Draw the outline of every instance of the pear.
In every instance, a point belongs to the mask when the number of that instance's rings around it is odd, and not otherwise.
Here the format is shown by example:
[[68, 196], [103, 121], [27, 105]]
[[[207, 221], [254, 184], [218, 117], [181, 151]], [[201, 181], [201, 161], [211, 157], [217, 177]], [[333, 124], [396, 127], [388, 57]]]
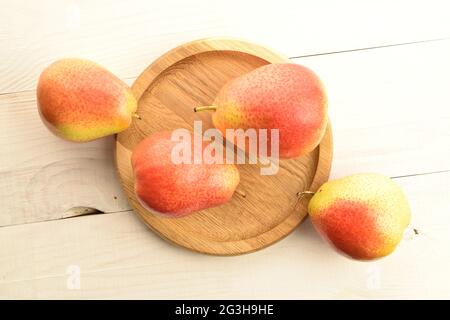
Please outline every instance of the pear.
[[362, 260], [370, 260], [383, 257], [393, 252], [403, 237], [404, 230], [410, 222], [411, 216], [409, 204], [402, 190], [391, 179], [380, 174], [369, 173], [365, 174], [356, 174], [323, 184], [309, 201], [308, 209], [312, 222], [318, 232], [339, 251], [352, 258]]
[[69, 58], [56, 61], [44, 70], [41, 75], [37, 87], [37, 96], [38, 108], [41, 118], [51, 132], [64, 139], [77, 142], [85, 142], [120, 132], [128, 128], [137, 107], [137, 102], [129, 87], [114, 75], [96, 63], [86, 60], [74, 58]]
[[[239, 77], [231, 80], [221, 89], [214, 101], [213, 106], [196, 107], [194, 111], [214, 110], [212, 117], [213, 124], [226, 137], [226, 129], [279, 129], [279, 157], [284, 158], [292, 158], [304, 155], [312, 151], [320, 142], [324, 134], [327, 124], [327, 99], [323, 85], [318, 77], [308, 68], [292, 63], [282, 63], [265, 65]], [[270, 150], [271, 141], [270, 134], [267, 140], [267, 150]]]
[[[207, 164], [203, 160], [200, 164], [194, 162], [194, 152], [193, 136], [181, 142], [176, 140], [172, 139], [172, 132], [162, 131], [153, 134], [141, 141], [134, 149], [132, 155], [132, 164], [135, 182], [135, 193], [140, 202], [144, 207], [167, 217], [182, 217], [204, 209], [223, 204], [230, 200], [240, 180], [239, 172], [236, 166], [232, 164], [216, 163]], [[187, 157], [187, 161], [181, 162], [175, 159], [180, 144], [186, 144], [186, 150], [192, 150], [191, 155]], [[200, 148], [202, 153], [206, 146], [203, 142]]]

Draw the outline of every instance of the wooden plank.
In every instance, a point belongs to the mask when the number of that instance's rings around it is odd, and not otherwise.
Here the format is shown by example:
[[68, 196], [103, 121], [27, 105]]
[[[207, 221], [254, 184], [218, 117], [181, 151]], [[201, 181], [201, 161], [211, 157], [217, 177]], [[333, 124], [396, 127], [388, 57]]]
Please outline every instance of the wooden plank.
[[24, 0], [12, 1], [2, 0], [0, 15], [0, 39], [2, 43], [0, 72], [1, 76], [0, 94], [34, 89], [39, 74], [46, 65], [59, 58], [67, 56], [78, 56], [91, 59], [105, 66], [122, 78], [136, 77], [147, 65], [161, 54], [177, 45], [199, 38], [222, 35], [249, 39], [276, 49], [289, 56], [295, 56], [360, 48], [446, 37], [450, 37], [450, 22], [447, 0], [401, 0], [397, 1], [381, 0], [377, 1], [345, 0], [337, 2], [332, 0], [304, 1], [295, 0], [269, 1], [256, 5], [253, 1], [223, 0], [211, 2], [202, 0], [166, 0], [163, 5], [157, 1], [138, 0], [110, 2], [106, 0], [79, 1], [75, 0], [49, 0], [34, 2]]
[[[132, 213], [117, 213], [0, 228], [0, 298], [171, 298], [245, 298], [249, 299], [296, 298], [450, 298], [450, 253], [448, 249], [450, 238], [447, 228], [449, 222], [450, 172], [395, 179], [408, 195], [412, 207], [413, 219], [409, 230], [397, 251], [389, 257], [370, 263], [359, 263], [343, 257], [336, 253], [317, 235], [308, 220], [295, 232], [279, 243], [264, 250], [248, 255], [233, 257], [218, 257], [201, 255], [168, 244], [149, 231]], [[76, 272], [80, 271], [79, 289], [77, 289]], [[412, 228], [418, 229], [418, 236], [413, 232]]]
[[0, 225], [9, 225], [56, 219], [86, 213], [82, 210], [68, 210], [74, 207], [92, 207], [106, 212], [126, 210], [130, 208], [116, 175], [114, 164], [114, 137], [110, 137], [85, 144], [73, 143], [62, 140], [52, 135], [42, 124], [37, 111], [34, 92], [29, 91], [16, 94], [0, 95], [0, 124], [2, 132], [0, 142], [0, 202], [2, 208], [0, 212]]
[[448, 87], [450, 80], [450, 41], [438, 42], [351, 52], [295, 59], [295, 62], [308, 66], [320, 75], [327, 89], [329, 97], [329, 110], [334, 136], [334, 154], [332, 172], [332, 177], [343, 176], [356, 172], [367, 171], [380, 172], [390, 176], [396, 176], [446, 170], [450, 169], [450, 94]]
[[[450, 41], [437, 42], [303, 58], [294, 60], [313, 69], [321, 76], [328, 90], [335, 148], [333, 161], [332, 178], [362, 171], [374, 171], [394, 176], [449, 170], [450, 146], [450, 93], [447, 87], [450, 82]], [[0, 126], [2, 133], [0, 140], [0, 201], [2, 208], [0, 215], [0, 226], [56, 219], [66, 216], [80, 215], [79, 211], [66, 212], [69, 208], [81, 206], [94, 207], [105, 212], [112, 212], [130, 209], [115, 173], [113, 161], [113, 139], [109, 138], [86, 144], [75, 144], [60, 140], [49, 133], [41, 123], [36, 108], [35, 95], [32, 90], [20, 93], [0, 95]]]

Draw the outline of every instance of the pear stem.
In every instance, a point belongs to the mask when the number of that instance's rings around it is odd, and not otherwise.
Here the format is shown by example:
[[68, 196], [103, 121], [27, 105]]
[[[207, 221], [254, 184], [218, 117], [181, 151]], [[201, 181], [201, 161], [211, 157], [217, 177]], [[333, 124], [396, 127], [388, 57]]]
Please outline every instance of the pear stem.
[[216, 111], [217, 107], [213, 105], [209, 106], [202, 106], [196, 107], [194, 108], [194, 112], [209, 111]]
[[235, 193], [243, 197], [244, 198], [246, 197], [246, 193], [243, 191], [239, 189], [237, 189], [236, 188]]
[[308, 191], [300, 191], [302, 192], [298, 192], [297, 195], [298, 198], [301, 199], [306, 195], [314, 195], [315, 193], [316, 192]]
[[139, 119], [143, 119], [140, 117], [141, 116], [136, 113], [133, 113], [132, 115], [133, 117]]

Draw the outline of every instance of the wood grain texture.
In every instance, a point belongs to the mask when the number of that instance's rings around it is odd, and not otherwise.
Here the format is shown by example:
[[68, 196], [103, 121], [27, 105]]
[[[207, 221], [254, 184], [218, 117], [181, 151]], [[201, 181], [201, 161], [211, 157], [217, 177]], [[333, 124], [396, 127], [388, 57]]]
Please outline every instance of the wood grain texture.
[[106, 212], [112, 212], [130, 209], [129, 205], [121, 190], [114, 167], [114, 136], [84, 144], [66, 142], [52, 135], [42, 123], [37, 110], [34, 92], [26, 92], [18, 94], [0, 95], [0, 121], [1, 131], [0, 148], [1, 152], [0, 163], [0, 226], [64, 218], [92, 212], [88, 210], [71, 209], [75, 207], [91, 207]]
[[0, 94], [34, 89], [40, 72], [54, 60], [64, 57], [81, 57], [93, 60], [103, 65], [121, 78], [134, 78], [154, 60], [169, 49], [193, 39], [215, 36], [241, 37], [274, 48], [290, 56], [296, 56], [361, 48], [446, 37], [450, 37], [448, 0], [377, 0], [344, 0], [340, 1], [328, 0], [271, 0], [255, 7], [254, 1], [228, 0], [215, 0], [213, 5], [207, 0], [165, 0], [164, 2], [143, 0], [116, 1], [100, 0], [42, 0], [37, 3], [25, 0], [0, 0], [0, 38], [2, 45], [0, 52]]
[[[247, 255], [232, 257], [216, 257], [198, 254], [173, 246], [149, 231], [132, 212], [116, 213], [0, 228], [0, 298], [89, 298], [220, 299], [309, 299], [316, 298], [331, 299], [450, 298], [450, 280], [448, 273], [450, 266], [450, 253], [447, 246], [450, 241], [449, 224], [450, 172], [394, 179], [408, 195], [413, 214], [410, 228], [404, 239], [392, 255], [375, 262], [355, 262], [339, 255], [316, 234], [308, 220], [282, 241], [266, 249]], [[70, 280], [70, 266], [78, 266], [80, 270], [80, 289], [71, 290], [66, 284]], [[412, 231], [413, 227], [419, 231], [418, 236]]]
[[306, 199], [298, 201], [297, 193], [306, 190], [314, 191], [328, 179], [331, 166], [332, 149], [331, 128], [328, 129], [320, 146], [309, 155], [296, 159], [280, 162], [280, 169], [276, 175], [261, 175], [259, 166], [247, 164], [238, 166], [241, 178], [238, 188], [246, 197], [236, 192], [232, 199], [224, 205], [207, 209], [183, 218], [169, 219], [148, 211], [139, 203], [134, 192], [134, 182], [130, 158], [135, 145], [151, 133], [161, 130], [172, 130], [180, 128], [193, 128], [194, 120], [201, 120], [204, 130], [213, 128], [209, 113], [194, 113], [193, 107], [211, 104], [218, 92], [227, 81], [268, 63], [290, 62], [288, 59], [260, 46], [241, 41], [222, 38], [214, 38], [190, 42], [176, 48], [161, 57], [145, 70], [132, 86], [132, 90], [138, 101], [137, 112], [141, 119], [135, 120], [129, 129], [117, 135], [117, 166], [126, 193], [137, 213], [148, 226], [164, 238], [172, 242], [198, 252], [220, 255], [233, 255], [251, 252], [268, 246], [281, 239], [294, 230], [307, 214], [305, 205]]
[[[235, 298], [343, 298], [450, 298], [449, 255], [449, 173], [415, 176], [423, 173], [450, 169], [449, 127], [450, 93], [450, 47], [447, 41], [315, 56], [294, 60], [315, 70], [325, 82], [332, 102], [330, 106], [335, 152], [331, 176], [336, 177], [359, 171], [379, 171], [391, 176], [412, 175], [407, 178], [396, 179], [410, 199], [413, 211], [412, 227], [419, 229], [419, 236], [411, 232], [393, 255], [373, 263], [355, 263], [336, 254], [317, 236], [308, 221], [284, 240], [266, 249], [249, 255], [227, 258], [200, 255], [171, 246], [148, 230], [131, 211], [37, 223], [31, 222], [62, 218], [67, 207], [84, 204], [101, 205], [108, 212], [129, 208], [116, 177], [107, 177], [112, 171], [113, 138], [86, 145], [70, 145], [53, 137], [36, 120], [34, 90], [38, 75], [46, 65], [61, 57], [78, 56], [95, 60], [131, 83], [145, 67], [164, 52], [177, 45], [196, 38], [223, 35], [243, 37], [277, 49], [291, 57], [446, 37], [450, 34], [449, 4], [448, 0], [416, 1], [317, 0], [266, 1], [255, 10], [254, 1], [221, 0], [213, 2], [201, 0], [168, 0], [164, 2], [140, 0], [110, 2], [106, 0], [45, 0], [37, 2], [0, 0], [0, 39], [3, 45], [0, 53], [0, 226], [0, 298], [7, 298]], [[67, 285], [72, 264], [81, 268], [81, 286], [79, 290], [70, 290]], [[38, 171], [47, 166], [55, 167], [58, 160], [63, 161], [57, 172], [39, 176]], [[28, 198], [25, 190], [30, 183], [38, 186]], [[87, 171], [79, 162], [80, 158], [92, 160]]]

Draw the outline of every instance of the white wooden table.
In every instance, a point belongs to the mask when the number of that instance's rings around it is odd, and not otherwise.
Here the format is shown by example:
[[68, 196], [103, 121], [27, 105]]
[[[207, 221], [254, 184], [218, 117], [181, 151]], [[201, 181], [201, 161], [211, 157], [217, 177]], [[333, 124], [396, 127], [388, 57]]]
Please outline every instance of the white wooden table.
[[[323, 1], [217, 1], [183, 0], [87, 1], [2, 1], [0, 9], [0, 298], [331, 298], [450, 298], [450, 7], [447, 1]], [[384, 259], [369, 263], [351, 261], [337, 254], [319, 238], [308, 221], [286, 239], [267, 249], [248, 255], [227, 258], [201, 255], [170, 245], [148, 230], [134, 215], [121, 190], [113, 164], [113, 137], [85, 144], [73, 144], [60, 140], [49, 133], [41, 123], [36, 109], [35, 86], [41, 70], [55, 59], [68, 56], [84, 57], [102, 64], [130, 84], [146, 66], [164, 52], [184, 42], [203, 37], [222, 35], [243, 38], [274, 48], [316, 71], [328, 89], [335, 144], [332, 178], [359, 172], [375, 171], [391, 176], [407, 192], [413, 211], [412, 224], [396, 253]], [[84, 207], [96, 208], [104, 213], [86, 215]]]

